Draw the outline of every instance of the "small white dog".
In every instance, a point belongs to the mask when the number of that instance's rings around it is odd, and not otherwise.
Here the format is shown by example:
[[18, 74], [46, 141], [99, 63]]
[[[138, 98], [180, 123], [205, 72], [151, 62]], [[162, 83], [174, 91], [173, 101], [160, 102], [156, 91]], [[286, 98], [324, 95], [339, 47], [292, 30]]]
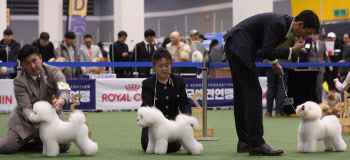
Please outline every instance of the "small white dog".
[[182, 114], [180, 114], [177, 116], [175, 121], [169, 120], [165, 118], [161, 111], [160, 111], [155, 107], [140, 107], [138, 110], [138, 115], [137, 124], [143, 127], [149, 127], [149, 140], [146, 152], [149, 153], [162, 154], [166, 154], [168, 145], [168, 141], [169, 142], [179, 141], [186, 151], [191, 154], [196, 155], [200, 154], [203, 150], [202, 144], [196, 141], [194, 137], [194, 132], [192, 126], [193, 126], [197, 129], [199, 128], [198, 121], [193, 117]]
[[322, 114], [321, 109], [318, 104], [313, 102], [309, 101], [303, 104], [299, 105], [296, 110], [297, 115], [302, 118], [302, 120], [299, 126], [298, 133], [298, 152], [316, 152], [317, 142], [323, 140], [323, 143], [325, 151], [331, 151], [335, 148], [336, 151], [340, 152], [346, 150], [347, 146], [342, 137], [341, 133], [342, 127], [337, 117], [333, 115], [325, 116], [321, 121], [320, 118]]
[[29, 120], [33, 123], [39, 123], [40, 125], [39, 131], [41, 139], [43, 143], [43, 155], [53, 157], [59, 155], [59, 144], [70, 142], [74, 142], [80, 151], [80, 154], [88, 156], [94, 155], [98, 149], [98, 145], [94, 142], [89, 139], [88, 134], [88, 128], [86, 124], [85, 125], [86, 120], [85, 115], [80, 110], [76, 110], [70, 114], [69, 122], [65, 122], [59, 119], [55, 109], [53, 108], [51, 104], [45, 101], [41, 101], [34, 103], [33, 108], [34, 113], [29, 113]]
[[192, 62], [202, 62], [203, 61], [203, 57], [202, 53], [197, 50], [193, 52], [192, 55]]

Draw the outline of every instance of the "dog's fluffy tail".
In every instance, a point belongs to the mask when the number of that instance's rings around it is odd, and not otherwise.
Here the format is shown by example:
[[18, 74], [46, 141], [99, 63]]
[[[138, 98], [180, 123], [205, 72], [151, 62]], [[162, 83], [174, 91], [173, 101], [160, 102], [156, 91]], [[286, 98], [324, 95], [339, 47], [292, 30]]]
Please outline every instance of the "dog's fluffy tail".
[[186, 124], [191, 125], [196, 129], [200, 129], [199, 124], [197, 119], [191, 116], [190, 116], [183, 114], [179, 114], [176, 118], [176, 120], [174, 121], [179, 122], [184, 122]]
[[78, 124], [82, 124], [86, 122], [86, 118], [84, 114], [81, 110], [76, 110], [70, 114], [69, 119], [70, 122]]

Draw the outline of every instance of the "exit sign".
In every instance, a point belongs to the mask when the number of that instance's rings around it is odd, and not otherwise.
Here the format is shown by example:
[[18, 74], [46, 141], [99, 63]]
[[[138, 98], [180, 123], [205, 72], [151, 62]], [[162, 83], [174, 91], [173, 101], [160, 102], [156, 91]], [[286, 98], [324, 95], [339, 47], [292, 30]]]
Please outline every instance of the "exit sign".
[[334, 16], [347, 16], [348, 14], [348, 9], [336, 9], [338, 10], [334, 10], [333, 14], [334, 12]]

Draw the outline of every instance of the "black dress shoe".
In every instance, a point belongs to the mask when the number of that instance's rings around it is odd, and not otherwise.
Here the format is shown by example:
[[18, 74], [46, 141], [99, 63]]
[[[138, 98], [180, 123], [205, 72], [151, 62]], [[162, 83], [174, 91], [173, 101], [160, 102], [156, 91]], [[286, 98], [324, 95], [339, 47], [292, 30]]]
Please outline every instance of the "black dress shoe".
[[274, 150], [269, 147], [266, 143], [263, 144], [257, 147], [251, 148], [249, 148], [249, 155], [252, 156], [279, 156], [283, 154], [283, 150]]
[[249, 147], [247, 143], [242, 142], [238, 142], [237, 147], [237, 153], [244, 153], [249, 152]]

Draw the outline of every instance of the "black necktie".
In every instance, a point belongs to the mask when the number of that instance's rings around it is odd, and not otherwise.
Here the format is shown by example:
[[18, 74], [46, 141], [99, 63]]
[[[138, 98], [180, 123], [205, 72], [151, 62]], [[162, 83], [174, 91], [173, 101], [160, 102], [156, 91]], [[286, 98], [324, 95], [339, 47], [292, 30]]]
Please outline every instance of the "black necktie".
[[318, 53], [317, 48], [317, 44], [318, 43], [314, 42], [314, 49], [316, 53]]
[[147, 51], [150, 55], [150, 44], [147, 44]]
[[37, 76], [36, 81], [37, 84], [40, 88], [40, 78], [38, 77]]

